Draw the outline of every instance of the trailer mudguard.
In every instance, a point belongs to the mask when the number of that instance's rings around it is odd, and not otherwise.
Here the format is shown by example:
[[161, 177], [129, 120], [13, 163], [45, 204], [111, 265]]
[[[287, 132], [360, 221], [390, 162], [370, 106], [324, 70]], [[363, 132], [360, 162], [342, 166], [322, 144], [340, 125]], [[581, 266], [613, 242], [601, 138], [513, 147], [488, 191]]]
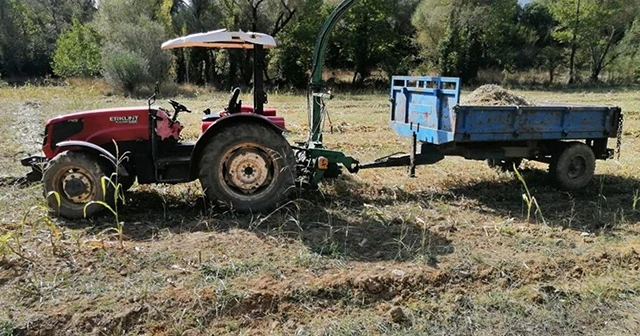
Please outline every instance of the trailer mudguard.
[[199, 138], [196, 143], [191, 155], [190, 166], [190, 178], [195, 180], [198, 176], [198, 172], [199, 164], [202, 152], [210, 140], [224, 128], [232, 125], [253, 123], [263, 125], [271, 129], [278, 134], [282, 134], [285, 130], [272, 122], [266, 117], [261, 115], [248, 113], [239, 113], [224, 117], [214, 122]]

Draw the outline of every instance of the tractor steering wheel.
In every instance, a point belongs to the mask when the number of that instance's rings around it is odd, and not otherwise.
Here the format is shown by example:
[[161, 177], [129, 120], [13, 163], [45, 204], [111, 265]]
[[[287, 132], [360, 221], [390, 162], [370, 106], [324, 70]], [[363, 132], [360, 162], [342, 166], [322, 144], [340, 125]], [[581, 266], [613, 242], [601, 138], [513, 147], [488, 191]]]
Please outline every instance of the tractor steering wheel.
[[240, 104], [238, 104], [238, 100], [240, 92], [240, 88], [237, 87], [233, 89], [230, 100], [227, 107], [226, 112], [230, 114], [236, 113], [240, 112]]
[[176, 114], [183, 111], [189, 113], [191, 113], [191, 111], [185, 106], [173, 100], [170, 99], [167, 101], [171, 104], [174, 109], [176, 113]]

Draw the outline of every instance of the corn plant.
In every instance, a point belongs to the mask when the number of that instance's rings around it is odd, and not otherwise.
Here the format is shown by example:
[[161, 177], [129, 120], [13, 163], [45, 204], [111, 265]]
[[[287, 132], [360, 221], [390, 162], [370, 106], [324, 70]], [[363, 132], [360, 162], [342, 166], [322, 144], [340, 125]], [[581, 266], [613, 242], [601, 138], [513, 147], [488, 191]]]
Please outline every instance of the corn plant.
[[636, 189], [634, 192], [632, 205], [632, 209], [635, 213], [636, 212], [638, 203], [640, 200], [640, 190]]
[[600, 187], [599, 189], [597, 202], [595, 204], [597, 212], [597, 218], [602, 221], [603, 213], [603, 202], [606, 202], [607, 200], [603, 193], [604, 185], [604, 178], [600, 178]]
[[543, 222], [546, 226], [546, 221], [542, 213], [542, 211], [535, 197], [531, 195], [530, 191], [526, 182], [514, 164], [513, 166], [513, 170], [516, 176], [523, 186], [525, 191], [522, 195], [522, 200], [526, 203], [527, 207], [527, 222], [529, 222], [534, 205], [535, 207], [534, 215], [538, 218], [539, 217]]
[[[19, 257], [32, 263], [37, 264], [34, 260], [28, 257], [21, 252], [22, 249], [19, 237], [12, 234], [9, 232], [0, 236], [0, 255], [4, 258], [7, 254], [12, 253]], [[11, 240], [15, 242], [17, 248], [14, 248], [12, 244], [11, 245]]]
[[[46, 205], [46, 203], [31, 206], [27, 211], [25, 211], [19, 224], [21, 235], [25, 233], [24, 229], [30, 221], [32, 227], [32, 231], [34, 235], [38, 224], [44, 223], [46, 227], [51, 233], [49, 237], [52, 250], [55, 255], [58, 251], [58, 244], [63, 236], [63, 235], [60, 229], [48, 214], [49, 209]], [[52, 191], [47, 194], [47, 199], [52, 196], [56, 199], [58, 206], [58, 210], [60, 207], [60, 194], [54, 191]], [[36, 220], [28, 221], [33, 218], [32, 213], [37, 210], [44, 212], [44, 215], [36, 217]]]
[[0, 257], [3, 258], [10, 253], [11, 249], [10, 248], [9, 241], [13, 235], [9, 232], [6, 233], [0, 236]]
[[115, 171], [109, 176], [103, 176], [101, 179], [101, 188], [104, 198], [106, 197], [108, 188], [112, 188], [114, 190], [113, 195], [113, 207], [104, 201], [92, 201], [87, 203], [84, 208], [84, 215], [86, 218], [86, 211], [89, 206], [96, 204], [104, 207], [114, 215], [116, 227], [114, 228], [110, 228], [101, 232], [104, 233], [111, 231], [115, 231], [118, 235], [118, 239], [122, 248], [124, 245], [124, 222], [119, 221], [119, 214], [118, 207], [119, 203], [125, 204], [126, 201], [122, 184], [118, 180], [120, 166], [123, 162], [128, 161], [128, 151], [120, 155], [117, 143], [113, 141], [115, 147], [116, 153]]

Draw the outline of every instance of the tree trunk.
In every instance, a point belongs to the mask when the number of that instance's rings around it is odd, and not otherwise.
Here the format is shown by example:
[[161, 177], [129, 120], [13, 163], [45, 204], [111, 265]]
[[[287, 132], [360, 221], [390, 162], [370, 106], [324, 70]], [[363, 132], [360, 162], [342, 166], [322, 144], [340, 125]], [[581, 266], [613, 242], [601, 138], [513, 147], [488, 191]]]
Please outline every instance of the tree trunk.
[[577, 48], [577, 38], [580, 22], [580, 0], [577, 0], [576, 11], [576, 18], [571, 45], [570, 61], [569, 68], [569, 77], [568, 84], [573, 84], [576, 82], [575, 59]]
[[[599, 81], [599, 76], [602, 71], [610, 62], [605, 62], [606, 58], [610, 51], [615, 39], [616, 30], [614, 29], [611, 33], [608, 39], [607, 44], [601, 55], [597, 55], [595, 50], [592, 51], [592, 59], [593, 63], [592, 68], [590, 79], [593, 83]], [[618, 56], [614, 54], [609, 61], [612, 62]]]

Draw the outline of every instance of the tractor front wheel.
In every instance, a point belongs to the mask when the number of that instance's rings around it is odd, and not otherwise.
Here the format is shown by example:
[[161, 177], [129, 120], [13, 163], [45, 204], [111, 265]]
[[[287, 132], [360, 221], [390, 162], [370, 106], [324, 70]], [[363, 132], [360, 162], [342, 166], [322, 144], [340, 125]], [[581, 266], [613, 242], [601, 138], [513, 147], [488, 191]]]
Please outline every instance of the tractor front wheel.
[[109, 169], [94, 157], [82, 152], [66, 151], [58, 155], [49, 162], [45, 168], [43, 177], [44, 191], [49, 207], [63, 217], [75, 219], [94, 216], [106, 209], [103, 204], [113, 207], [114, 201], [114, 190], [107, 181], [103, 186], [101, 179], [109, 174]]
[[222, 201], [231, 208], [243, 212], [263, 212], [272, 210], [282, 203], [294, 189], [295, 177], [295, 164], [293, 152], [289, 144], [284, 137], [268, 127], [258, 124], [241, 124], [227, 127], [210, 139], [204, 150], [199, 166], [199, 179], [209, 199]]

